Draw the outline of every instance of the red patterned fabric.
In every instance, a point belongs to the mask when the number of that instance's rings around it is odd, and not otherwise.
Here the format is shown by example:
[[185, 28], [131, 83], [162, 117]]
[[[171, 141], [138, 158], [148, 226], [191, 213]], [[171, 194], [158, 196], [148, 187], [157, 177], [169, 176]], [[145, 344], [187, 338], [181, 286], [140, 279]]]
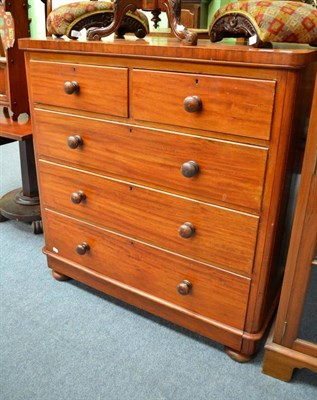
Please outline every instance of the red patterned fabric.
[[6, 12], [4, 6], [0, 6], [0, 36], [4, 50], [6, 50], [14, 45], [15, 37], [14, 21], [10, 12]]
[[215, 23], [221, 18], [226, 15], [233, 14], [241, 14], [247, 17], [252, 23], [256, 30], [259, 37], [262, 42], [279, 42], [302, 43], [317, 43], [317, 9], [310, 5], [301, 2], [293, 1], [240, 1], [227, 4], [219, 9], [215, 14], [210, 24], [209, 31], [211, 31]]
[[[113, 12], [113, 1], [80, 1], [61, 6], [53, 10], [49, 15], [47, 19], [47, 31], [49, 35], [53, 34], [59, 36], [67, 35], [71, 26], [79, 20], [91, 14], [102, 12]], [[127, 14], [139, 20], [145, 27], [148, 33], [149, 29], [148, 20], [144, 13], [137, 10], [134, 12], [128, 11]]]

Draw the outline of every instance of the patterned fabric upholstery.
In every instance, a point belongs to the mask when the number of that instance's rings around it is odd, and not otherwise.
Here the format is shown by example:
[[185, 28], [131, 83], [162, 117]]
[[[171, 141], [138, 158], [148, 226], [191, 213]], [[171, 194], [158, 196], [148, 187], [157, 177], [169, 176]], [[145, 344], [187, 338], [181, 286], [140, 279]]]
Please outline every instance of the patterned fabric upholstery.
[[[216, 12], [209, 26], [209, 33], [212, 41], [216, 41], [220, 40], [224, 37], [233, 37], [244, 36], [237, 34], [239, 27], [233, 25], [239, 20], [238, 16], [247, 18], [254, 28], [259, 40], [264, 43], [269, 42], [278, 42], [303, 43], [317, 45], [317, 9], [311, 5], [295, 1], [239, 1], [227, 4]], [[223, 36], [219, 35], [220, 19], [229, 16], [233, 16], [236, 20], [232, 20], [228, 23]], [[232, 29], [227, 26], [232, 25]]]
[[6, 12], [5, 9], [4, 5], [0, 5], [0, 37], [4, 50], [6, 50], [11, 47], [13, 47], [15, 39], [15, 34], [14, 21], [10, 12]]
[[[63, 36], [64, 35], [70, 36], [70, 32], [74, 25], [83, 19], [100, 13], [113, 13], [113, 1], [80, 1], [61, 6], [53, 10], [49, 15], [47, 19], [47, 31], [49, 35]], [[144, 27], [147, 33], [149, 30], [149, 24], [146, 15], [140, 11], [136, 10], [135, 12], [128, 11], [126, 15], [138, 20]]]

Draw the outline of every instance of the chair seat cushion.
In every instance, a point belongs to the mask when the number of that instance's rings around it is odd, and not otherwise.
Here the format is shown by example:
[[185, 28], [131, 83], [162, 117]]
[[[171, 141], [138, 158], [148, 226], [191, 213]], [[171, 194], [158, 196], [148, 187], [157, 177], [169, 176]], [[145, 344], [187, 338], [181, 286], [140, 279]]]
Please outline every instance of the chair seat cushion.
[[217, 11], [210, 22], [209, 33], [211, 41], [214, 42], [221, 40], [225, 37], [243, 37], [250, 38], [248, 43], [257, 46], [269, 42], [305, 43], [317, 46], [317, 9], [311, 5], [295, 1], [239, 1], [226, 4]]
[[[110, 24], [113, 18], [113, 13], [114, 5], [112, 1], [81, 1], [63, 5], [55, 9], [48, 15], [47, 22], [47, 31], [49, 35], [61, 36], [65, 35], [71, 38], [75, 39], [79, 29], [100, 26], [106, 26]], [[131, 19], [138, 23], [131, 28], [130, 32], [135, 32], [134, 30], [136, 25], [141, 25], [144, 29], [145, 34], [149, 33], [149, 24], [146, 15], [140, 11], [137, 10], [133, 12], [129, 10], [123, 20], [123, 24], [127, 24], [127, 19]]]

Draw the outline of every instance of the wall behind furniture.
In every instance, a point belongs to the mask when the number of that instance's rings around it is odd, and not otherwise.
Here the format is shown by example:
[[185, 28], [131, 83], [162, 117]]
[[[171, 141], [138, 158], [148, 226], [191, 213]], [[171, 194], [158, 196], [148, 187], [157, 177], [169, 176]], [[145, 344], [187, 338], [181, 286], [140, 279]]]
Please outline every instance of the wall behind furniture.
[[29, 17], [31, 20], [30, 28], [31, 30], [31, 35], [32, 37], [36, 37], [45, 36], [45, 7], [41, 0], [28, 0], [29, 6], [30, 6], [29, 11]]

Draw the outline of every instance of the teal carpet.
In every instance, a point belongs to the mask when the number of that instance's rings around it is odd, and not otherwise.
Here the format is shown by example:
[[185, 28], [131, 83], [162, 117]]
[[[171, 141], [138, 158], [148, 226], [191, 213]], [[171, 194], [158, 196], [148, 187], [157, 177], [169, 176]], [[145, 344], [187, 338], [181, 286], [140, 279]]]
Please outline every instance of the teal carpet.
[[[0, 224], [1, 299], [0, 364], [0, 400], [220, 400], [317, 400], [317, 375], [307, 370], [295, 371], [292, 383], [285, 383], [262, 374], [263, 348], [253, 361], [247, 364], [238, 364], [229, 359], [222, 350], [222, 346], [98, 292], [74, 281], [58, 282], [52, 278], [41, 250], [44, 240], [42, 235], [33, 235], [30, 225], [14, 221], [8, 221]], [[20, 180], [18, 145], [14, 143], [0, 147], [0, 195], [21, 185]], [[66, 239], [67, 232], [60, 232]]]

